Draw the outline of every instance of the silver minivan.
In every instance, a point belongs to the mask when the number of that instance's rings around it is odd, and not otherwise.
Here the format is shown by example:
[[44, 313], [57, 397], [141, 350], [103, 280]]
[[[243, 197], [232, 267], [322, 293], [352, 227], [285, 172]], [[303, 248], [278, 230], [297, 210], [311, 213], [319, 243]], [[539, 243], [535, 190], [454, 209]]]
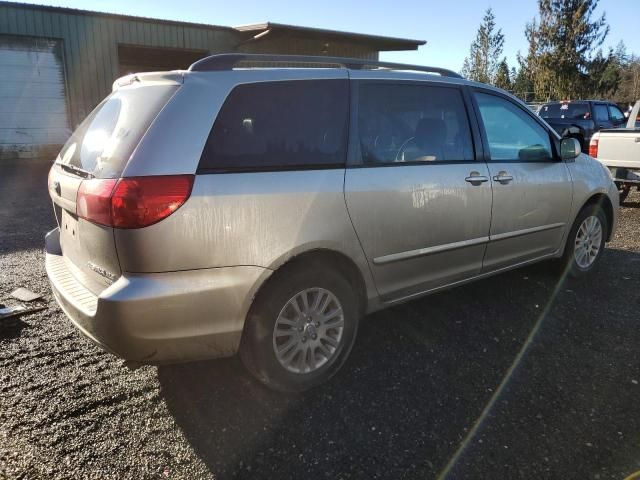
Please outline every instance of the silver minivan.
[[132, 364], [178, 362], [239, 354], [247, 367], [260, 381], [278, 390], [299, 391], [315, 386], [335, 374], [350, 353], [362, 315], [423, 295], [544, 259], [557, 259], [565, 273], [578, 277], [593, 270], [616, 227], [619, 194], [606, 168], [581, 152], [576, 139], [562, 139], [519, 100], [501, 90], [467, 81], [447, 70], [351, 59], [230, 54], [207, 57], [183, 71], [129, 75], [115, 82], [113, 91], [83, 122], [63, 148], [51, 170], [48, 185], [59, 227], [46, 236], [46, 266], [56, 300], [70, 319], [88, 338]]

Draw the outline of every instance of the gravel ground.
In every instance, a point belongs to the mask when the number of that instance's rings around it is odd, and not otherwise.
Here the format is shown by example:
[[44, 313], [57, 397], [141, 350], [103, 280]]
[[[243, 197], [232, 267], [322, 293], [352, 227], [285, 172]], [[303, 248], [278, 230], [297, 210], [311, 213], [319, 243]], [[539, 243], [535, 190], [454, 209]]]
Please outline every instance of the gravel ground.
[[489, 402], [537, 322], [541, 319], [538, 331], [491, 408], [449, 471], [449, 478], [571, 478], [620, 479], [640, 468], [640, 391], [638, 311], [640, 307], [640, 194], [634, 192], [621, 212], [619, 231], [607, 251], [598, 274], [579, 284], [560, 282], [546, 264], [512, 272], [370, 315], [365, 320], [350, 360], [331, 383], [303, 395], [287, 396], [263, 389], [247, 375], [237, 358], [160, 368], [146, 367], [130, 372], [121, 362], [90, 344], [70, 325], [50, 295], [43, 264], [43, 234], [54, 225], [45, 189], [47, 167], [42, 162], [5, 163], [0, 181], [0, 303], [10, 304], [9, 292], [22, 285], [44, 295], [44, 311], [0, 323], [0, 478], [434, 478], [443, 470]]

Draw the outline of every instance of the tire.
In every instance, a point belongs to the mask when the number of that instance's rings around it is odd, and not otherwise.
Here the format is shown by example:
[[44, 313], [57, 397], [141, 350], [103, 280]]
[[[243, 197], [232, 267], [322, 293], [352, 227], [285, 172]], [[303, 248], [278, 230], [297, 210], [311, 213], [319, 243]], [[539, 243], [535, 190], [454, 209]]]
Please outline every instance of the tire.
[[[568, 235], [562, 262], [563, 272], [574, 278], [579, 278], [583, 277], [596, 268], [604, 250], [608, 228], [608, 223], [607, 218], [602, 208], [596, 204], [588, 204], [579, 213]], [[597, 234], [599, 224], [600, 235]], [[592, 227], [591, 233], [585, 233], [590, 231]], [[597, 252], [593, 253], [597, 247]], [[579, 247], [582, 244], [584, 248]], [[584, 223], [584, 229], [582, 229]]]
[[[302, 392], [325, 382], [338, 372], [345, 362], [355, 341], [360, 314], [358, 297], [353, 293], [357, 290], [339, 273], [315, 263], [288, 267], [275, 273], [258, 295], [248, 315], [240, 347], [240, 357], [247, 369], [260, 381], [270, 388], [285, 392]], [[312, 320], [308, 316], [296, 314], [294, 303], [304, 312], [304, 295], [308, 299], [308, 303], [312, 308], [317, 298], [316, 294], [321, 295], [321, 306], [314, 311]], [[322, 321], [321, 311], [330, 315], [338, 309], [342, 309], [342, 329], [340, 330], [340, 314]], [[284, 347], [291, 341], [293, 345], [289, 350]], [[278, 324], [278, 338], [273, 334]], [[294, 319], [294, 325], [283, 324]], [[281, 351], [281, 360], [276, 353], [277, 349]], [[321, 310], [326, 299], [327, 307]], [[338, 345], [333, 346], [329, 341]]]

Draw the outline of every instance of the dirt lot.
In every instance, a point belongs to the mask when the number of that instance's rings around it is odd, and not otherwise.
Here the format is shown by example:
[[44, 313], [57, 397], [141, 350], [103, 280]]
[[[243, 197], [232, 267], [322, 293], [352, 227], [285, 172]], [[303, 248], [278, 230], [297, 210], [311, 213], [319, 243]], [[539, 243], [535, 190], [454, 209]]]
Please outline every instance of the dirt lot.
[[51, 299], [43, 265], [43, 235], [54, 224], [46, 194], [46, 164], [25, 162], [3, 165], [0, 180], [0, 303], [9, 303], [9, 292], [21, 285], [43, 294], [46, 310], [14, 320], [0, 321], [0, 478], [434, 478], [445, 467], [490, 400], [539, 319], [539, 329], [487, 415], [449, 472], [449, 478], [568, 478], [621, 479], [640, 468], [640, 314], [640, 195], [634, 192], [621, 212], [620, 225], [597, 274], [581, 284], [560, 282], [545, 264], [505, 274], [366, 317], [352, 356], [341, 373], [327, 385], [300, 396], [286, 396], [268, 391], [252, 381], [236, 358], [163, 368], [147, 367], [131, 372], [117, 359], [97, 349], [77, 333]]

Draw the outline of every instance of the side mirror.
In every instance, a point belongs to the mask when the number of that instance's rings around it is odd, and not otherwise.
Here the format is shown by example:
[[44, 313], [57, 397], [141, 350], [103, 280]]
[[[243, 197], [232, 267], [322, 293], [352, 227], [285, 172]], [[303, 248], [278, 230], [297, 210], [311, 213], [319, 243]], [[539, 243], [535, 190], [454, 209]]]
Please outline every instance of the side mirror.
[[560, 146], [560, 155], [563, 160], [571, 160], [576, 158], [582, 151], [580, 143], [577, 139], [573, 138], [562, 138]]

